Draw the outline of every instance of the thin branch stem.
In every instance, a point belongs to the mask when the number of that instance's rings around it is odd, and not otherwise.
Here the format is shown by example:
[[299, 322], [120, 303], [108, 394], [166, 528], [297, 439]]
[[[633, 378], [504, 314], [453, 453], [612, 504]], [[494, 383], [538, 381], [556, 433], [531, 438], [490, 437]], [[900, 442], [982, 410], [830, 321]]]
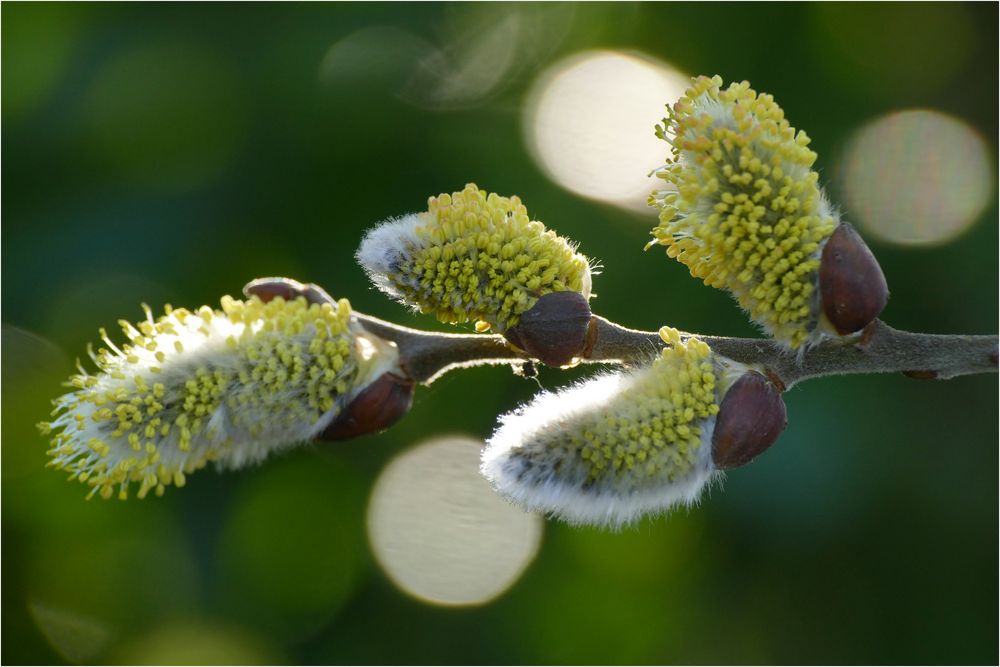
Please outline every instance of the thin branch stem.
[[[849, 340], [828, 340], [802, 353], [794, 353], [769, 340], [698, 335], [716, 352], [737, 361], [758, 366], [775, 381], [787, 388], [804, 380], [833, 375], [902, 372], [917, 378], [945, 379], [968, 374], [997, 372], [998, 337], [990, 335], [934, 335], [897, 330], [877, 320], [862, 333]], [[489, 364], [509, 364], [527, 361], [528, 357], [511, 347], [502, 336], [478, 334], [447, 334], [407, 328], [356, 312], [357, 319], [371, 332], [398, 345], [404, 370], [417, 381], [428, 385], [450, 369]], [[584, 363], [609, 363], [631, 366], [649, 361], [664, 344], [658, 333], [629, 329], [596, 316], [596, 340]]]
[[528, 360], [525, 356], [512, 348], [502, 336], [479, 334], [451, 334], [419, 330], [401, 326], [370, 316], [355, 312], [354, 315], [368, 331], [386, 340], [392, 341], [398, 346], [403, 367], [413, 380], [425, 384], [429, 384], [446, 372], [455, 368], [495, 364], [507, 364]]

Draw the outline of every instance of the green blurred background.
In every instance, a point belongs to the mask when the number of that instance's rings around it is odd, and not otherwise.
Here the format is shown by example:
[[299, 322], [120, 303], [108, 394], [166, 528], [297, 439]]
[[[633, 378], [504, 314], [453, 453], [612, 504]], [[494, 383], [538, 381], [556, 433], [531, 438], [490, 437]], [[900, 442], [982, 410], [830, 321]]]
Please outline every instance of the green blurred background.
[[[870, 240], [893, 290], [884, 319], [898, 327], [930, 332], [994, 333], [997, 329], [997, 4], [925, 4], [62, 4], [2, 4], [3, 309], [2, 416], [3, 662], [301, 663], [996, 663], [998, 614], [997, 376], [924, 383], [896, 375], [812, 381], [787, 393], [790, 427], [772, 450], [707, 495], [700, 506], [615, 534], [546, 523], [537, 555], [514, 585], [486, 605], [450, 608], [422, 602], [396, 588], [376, 562], [364, 525], [369, 494], [386, 463], [416, 444], [441, 435], [489, 436], [497, 415], [533, 395], [538, 386], [499, 367], [456, 372], [418, 393], [411, 415], [386, 434], [331, 446], [303, 448], [254, 469], [221, 475], [205, 470], [159, 500], [85, 503], [85, 488], [43, 468], [47, 442], [34, 430], [99, 327], [141, 318], [139, 304], [212, 305], [256, 276], [285, 275], [320, 283], [362, 311], [410, 325], [443, 329], [374, 293], [351, 257], [363, 232], [375, 221], [423, 208], [427, 197], [474, 181], [487, 190], [520, 195], [532, 213], [602, 262], [594, 310], [625, 324], [735, 335], [756, 335], [729, 297], [701, 285], [659, 251], [641, 252], [656, 217], [634, 203], [616, 148], [649, 138], [663, 107], [637, 107], [668, 73], [719, 74], [773, 93], [794, 124], [810, 132], [824, 182]], [[911, 124], [890, 116], [888, 137], [848, 154], [854, 132], [889, 113], [931, 109]], [[634, 167], [638, 184], [667, 154], [665, 143]], [[541, 371], [547, 389], [593, 371]], [[614, 65], [575, 79], [559, 75], [590, 60]]]

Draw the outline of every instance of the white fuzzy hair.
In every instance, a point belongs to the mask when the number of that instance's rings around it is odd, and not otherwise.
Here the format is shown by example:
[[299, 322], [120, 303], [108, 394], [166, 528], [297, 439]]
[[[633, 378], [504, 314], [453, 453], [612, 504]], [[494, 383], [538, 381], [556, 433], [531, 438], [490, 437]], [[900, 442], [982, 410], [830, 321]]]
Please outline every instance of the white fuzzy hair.
[[636, 373], [605, 374], [576, 384], [558, 393], [543, 392], [527, 404], [501, 417], [500, 426], [489, 439], [482, 455], [481, 472], [499, 494], [529, 510], [544, 512], [575, 525], [586, 524], [620, 529], [646, 515], [662, 514], [679, 505], [691, 506], [697, 503], [703, 488], [722, 474], [716, 470], [711, 457], [711, 439], [714, 428], [714, 416], [702, 423], [701, 443], [693, 469], [681, 479], [663, 482], [655, 487], [626, 488], [627, 484], [595, 483], [587, 489], [579, 461], [571, 460], [576, 455], [560, 452], [557, 443], [567, 440], [579, 427], [578, 420], [594, 413], [613, 409], [612, 402], [626, 400], [621, 394], [635, 383]]
[[392, 281], [389, 276], [394, 274], [398, 276], [400, 260], [411, 257], [415, 248], [422, 248], [427, 244], [416, 234], [416, 229], [426, 222], [424, 213], [412, 213], [396, 218], [390, 218], [367, 231], [356, 253], [356, 259], [369, 276], [374, 285], [381, 291], [391, 297], [405, 302], [405, 296]]
[[[236, 321], [217, 312], [205, 318], [200, 310], [181, 319], [175, 311], [161, 320], [169, 325], [154, 333], [155, 347], [131, 346], [126, 354], [104, 335], [103, 339], [111, 352], [102, 358], [90, 352], [100, 372], [91, 376], [81, 366], [79, 379], [93, 383], [58, 398], [55, 418], [45, 428], [62, 434], [53, 445], [51, 466], [88, 476], [134, 462], [143, 456], [109, 418], [98, 421], [91, 418], [99, 407], [92, 397], [121, 393], [125, 398], [144, 395], [136, 388], [160, 386], [161, 417], [171, 428], [165, 433], [156, 428], [141, 439], [156, 446], [157, 464], [150, 472], [165, 468], [171, 474], [192, 471], [212, 460], [219, 469], [235, 469], [261, 462], [270, 455], [308, 441], [318, 436], [373, 379], [397, 366], [397, 349], [369, 335], [360, 323], [352, 320], [346, 333], [353, 350], [338, 373], [350, 384], [326, 412], [297, 414], [291, 408], [306, 403], [305, 384], [290, 384], [284, 389], [272, 392], [255, 380], [237, 381], [238, 373], [248, 367], [246, 356], [232, 345], [248, 328], [257, 333], [264, 323]], [[229, 378], [216, 405], [203, 415], [204, 428], [192, 435], [185, 450], [180, 447], [180, 428], [176, 423], [190, 382], [203, 370], [224, 371]], [[307, 350], [317, 332], [316, 323], [309, 323], [302, 331], [288, 336], [275, 332], [262, 335]], [[103, 454], [89, 446], [94, 440], [107, 446]], [[113, 483], [122, 490], [129, 488], [129, 478]], [[313, 362], [312, 353], [303, 352], [306, 366]], [[133, 325], [122, 323], [126, 330], [138, 335]], [[238, 399], [259, 396], [256, 404]], [[147, 324], [155, 325], [147, 308]], [[100, 489], [101, 484], [93, 487], [92, 495]]]

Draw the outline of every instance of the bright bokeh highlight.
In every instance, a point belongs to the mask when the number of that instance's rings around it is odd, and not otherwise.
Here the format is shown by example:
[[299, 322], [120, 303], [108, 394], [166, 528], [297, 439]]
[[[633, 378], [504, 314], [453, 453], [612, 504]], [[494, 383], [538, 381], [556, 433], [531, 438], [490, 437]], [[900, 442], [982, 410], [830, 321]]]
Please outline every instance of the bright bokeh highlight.
[[433, 32], [434, 47], [421, 57], [412, 59], [412, 73], [399, 93], [401, 98], [413, 105], [438, 112], [473, 108], [502, 93], [524, 74], [537, 68], [560, 43], [568, 31], [575, 9], [571, 3], [447, 3], [443, 9], [443, 19]]
[[419, 445], [401, 454], [388, 464], [380, 476], [372, 493], [368, 513], [368, 533], [374, 555], [385, 572], [400, 589], [426, 602], [444, 605], [470, 605], [483, 604], [497, 597], [515, 583], [537, 552], [542, 533], [542, 520], [509, 504], [495, 494], [478, 471], [482, 442], [464, 437], [449, 437]]
[[537, 161], [553, 180], [577, 194], [628, 209], [653, 214], [647, 205], [648, 194], [657, 184], [648, 176], [651, 170], [663, 164], [667, 152], [653, 134], [653, 127], [665, 114], [665, 105], [676, 102], [690, 82], [690, 78], [664, 62], [631, 52], [590, 51], [571, 56], [555, 64], [537, 79], [529, 94], [524, 120], [525, 138]]
[[992, 196], [994, 179], [989, 152], [984, 139], [965, 122], [940, 112], [925, 110], [907, 110], [883, 116], [857, 130], [847, 144], [840, 171], [840, 184], [843, 191], [846, 217], [861, 224], [868, 233], [885, 241], [907, 245], [928, 245], [946, 242], [959, 235], [975, 223]]

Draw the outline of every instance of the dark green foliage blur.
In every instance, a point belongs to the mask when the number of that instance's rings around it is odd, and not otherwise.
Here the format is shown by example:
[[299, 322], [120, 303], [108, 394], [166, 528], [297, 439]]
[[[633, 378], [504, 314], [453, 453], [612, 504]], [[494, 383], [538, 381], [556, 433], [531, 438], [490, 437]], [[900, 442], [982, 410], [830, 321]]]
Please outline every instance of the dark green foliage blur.
[[[774, 94], [793, 122], [811, 135], [824, 181], [832, 176], [838, 152], [856, 126], [891, 110], [925, 107], [953, 114], [981, 132], [990, 148], [995, 181], [997, 130], [997, 4], [648, 4], [516, 5], [414, 4], [2, 4], [2, 416], [3, 662], [574, 663], [993, 663], [997, 662], [998, 452], [996, 375], [927, 383], [896, 375], [811, 381], [787, 394], [790, 426], [772, 450], [707, 495], [700, 506], [615, 534], [548, 523], [539, 556], [510, 591], [484, 608], [454, 609], [428, 606], [398, 591], [374, 562], [363, 527], [368, 493], [385, 462], [414, 443], [444, 433], [488, 437], [498, 415], [531, 396], [538, 386], [497, 367], [452, 374], [418, 394], [411, 415], [387, 433], [340, 444], [299, 449], [254, 469], [220, 475], [207, 469], [159, 500], [85, 502], [85, 487], [43, 467], [47, 442], [35, 430], [99, 327], [143, 317], [138, 304], [213, 305], [254, 277], [280, 274], [318, 283], [359, 310], [410, 325], [446, 330], [373, 292], [352, 256], [364, 230], [378, 220], [423, 208], [427, 197], [475, 181], [484, 189], [522, 196], [530, 212], [601, 260], [594, 310], [627, 325], [756, 336], [730, 298], [701, 285], [659, 250], [641, 252], [656, 218], [579, 198], [549, 179], [532, 157], [522, 126], [526, 92], [541, 71], [564, 56], [586, 49], [640, 51], [693, 74], [720, 74]], [[893, 291], [884, 319], [897, 327], [930, 332], [995, 333], [998, 324], [996, 192], [976, 225], [946, 245], [907, 248], [871, 242]], [[415, 67], [429, 48], [457, 57], [512, 12], [522, 33], [516, 63], [486, 89], [440, 101], [427, 95], [431, 73]], [[550, 389], [593, 370], [542, 371], [540, 381]]]

